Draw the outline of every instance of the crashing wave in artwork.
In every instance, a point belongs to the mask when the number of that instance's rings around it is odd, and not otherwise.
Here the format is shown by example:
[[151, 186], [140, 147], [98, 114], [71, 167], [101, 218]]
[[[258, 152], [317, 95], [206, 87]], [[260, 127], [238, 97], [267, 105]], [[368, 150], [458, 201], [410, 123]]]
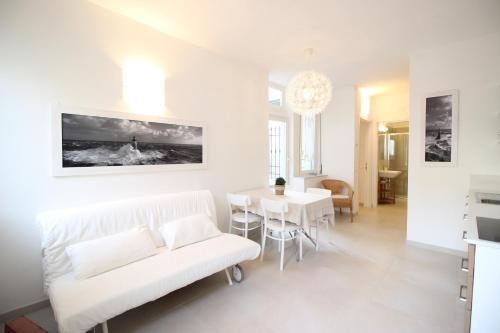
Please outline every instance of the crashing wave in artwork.
[[138, 165], [173, 164], [201, 163], [201, 145], [189, 145], [157, 144], [151, 143], [141, 145], [139, 142], [140, 149], [134, 149], [131, 144], [126, 144], [119, 142], [103, 142], [81, 141], [63, 141], [63, 167], [111, 166]]
[[437, 136], [434, 131], [426, 131], [425, 152], [425, 157], [426, 161], [450, 162], [451, 158], [451, 149], [452, 139], [451, 130], [440, 130], [440, 136]]

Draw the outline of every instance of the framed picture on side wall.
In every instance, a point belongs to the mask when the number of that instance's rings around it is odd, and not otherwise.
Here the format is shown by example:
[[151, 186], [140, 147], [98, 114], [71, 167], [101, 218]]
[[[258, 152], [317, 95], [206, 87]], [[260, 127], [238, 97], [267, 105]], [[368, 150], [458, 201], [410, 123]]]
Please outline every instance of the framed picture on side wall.
[[459, 115], [458, 94], [458, 90], [450, 90], [426, 95], [423, 102], [424, 106], [423, 124], [425, 143], [424, 141], [423, 163], [427, 166], [457, 166], [458, 136], [458, 121]]
[[64, 106], [58, 104], [52, 107], [52, 133], [53, 137], [52, 166], [54, 176], [65, 176], [136, 172], [204, 169], [207, 165], [207, 142], [206, 128], [202, 123], [152, 116], [139, 115], [123, 112], [105, 111], [85, 108]]

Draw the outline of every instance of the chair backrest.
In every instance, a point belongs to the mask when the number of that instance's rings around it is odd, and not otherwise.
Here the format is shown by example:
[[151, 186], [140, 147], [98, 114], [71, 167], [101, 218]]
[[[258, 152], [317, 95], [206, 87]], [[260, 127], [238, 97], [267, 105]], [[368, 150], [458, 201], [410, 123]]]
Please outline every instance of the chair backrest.
[[242, 207], [248, 206], [251, 204], [251, 200], [250, 196], [246, 195], [229, 193], [227, 195], [228, 203], [233, 206]]
[[316, 188], [307, 188], [306, 192], [308, 193], [320, 195], [324, 196], [329, 197], [332, 195], [332, 191], [330, 189]]
[[285, 230], [285, 213], [288, 212], [288, 205], [286, 201], [282, 200], [277, 200], [261, 199], [261, 204], [263, 212], [265, 224], [268, 224], [270, 219], [278, 219], [273, 216], [278, 215], [280, 220], [282, 224], [282, 229]]
[[246, 195], [239, 194], [227, 193], [227, 197], [229, 210], [230, 221], [231, 220], [233, 219], [233, 213], [235, 208], [241, 210], [245, 213], [245, 218], [248, 219], [248, 214], [249, 210], [248, 208], [251, 204], [251, 200], [250, 196]]
[[351, 187], [348, 183], [341, 180], [331, 179], [326, 179], [321, 181], [321, 185], [326, 189], [327, 189], [331, 190], [332, 194], [342, 194], [349, 195], [352, 199], [353, 193], [353, 191]]

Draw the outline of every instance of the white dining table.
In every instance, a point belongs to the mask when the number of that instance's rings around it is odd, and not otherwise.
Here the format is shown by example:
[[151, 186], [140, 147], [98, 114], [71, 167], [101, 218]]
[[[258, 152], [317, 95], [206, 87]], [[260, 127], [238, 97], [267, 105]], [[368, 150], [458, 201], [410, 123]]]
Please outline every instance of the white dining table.
[[332, 199], [330, 196], [325, 196], [321, 195], [290, 190], [285, 190], [285, 195], [275, 195], [273, 188], [259, 188], [240, 192], [239, 194], [248, 195], [251, 199], [251, 204], [248, 211], [263, 217], [263, 213], [260, 202], [262, 198], [273, 200], [283, 200], [287, 202], [288, 206], [288, 211], [285, 215], [285, 220], [299, 225], [303, 230], [305, 234], [316, 247], [316, 243], [307, 232], [310, 228], [311, 224], [318, 219], [323, 217], [328, 216], [333, 224], [335, 223], [334, 210]]

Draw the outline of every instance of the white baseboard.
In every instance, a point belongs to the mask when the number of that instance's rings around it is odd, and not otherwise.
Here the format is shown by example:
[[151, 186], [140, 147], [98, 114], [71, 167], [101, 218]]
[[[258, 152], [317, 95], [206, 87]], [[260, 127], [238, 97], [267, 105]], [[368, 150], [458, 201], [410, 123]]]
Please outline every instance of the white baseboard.
[[38, 310], [46, 307], [50, 306], [50, 303], [48, 299], [45, 299], [22, 307], [21, 307], [2, 314], [0, 314], [0, 323], [4, 323], [8, 321], [24, 315]]
[[406, 240], [406, 243], [411, 246], [417, 247], [434, 251], [448, 254], [460, 257], [466, 257], [467, 253], [464, 251], [457, 250], [438, 246], [419, 242], [411, 240]]

